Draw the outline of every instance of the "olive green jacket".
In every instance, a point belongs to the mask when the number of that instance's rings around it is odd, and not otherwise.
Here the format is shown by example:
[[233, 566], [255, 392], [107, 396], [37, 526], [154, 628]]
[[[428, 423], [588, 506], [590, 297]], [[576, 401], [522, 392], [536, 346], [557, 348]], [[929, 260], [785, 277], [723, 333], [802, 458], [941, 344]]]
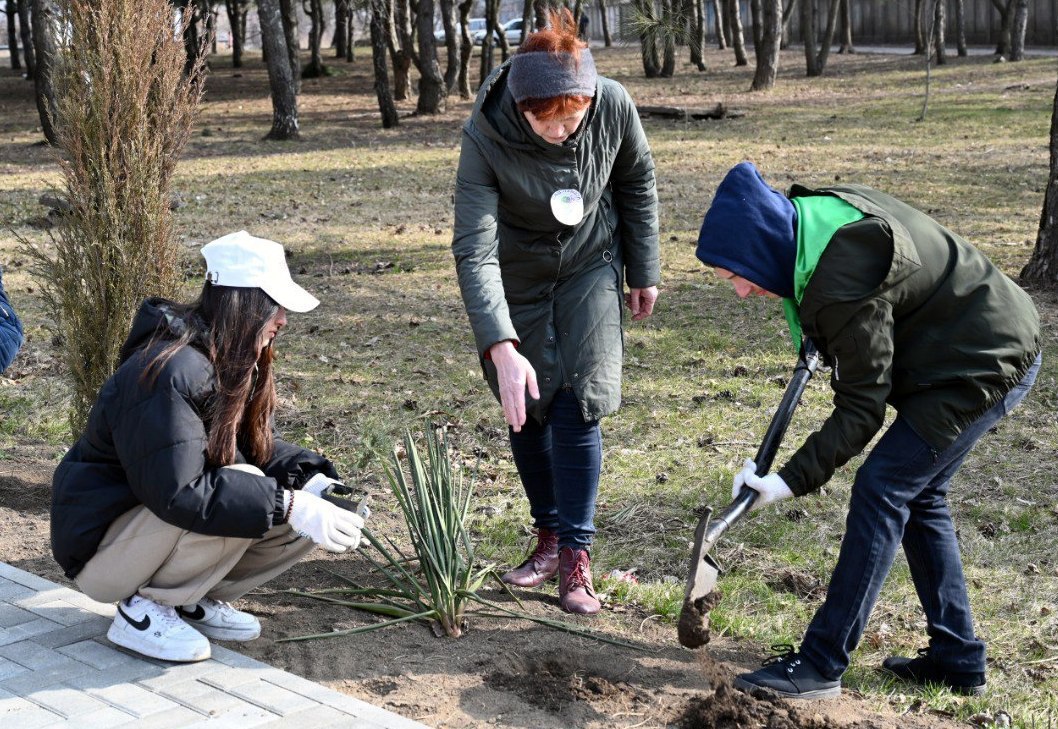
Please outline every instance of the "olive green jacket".
[[938, 453], [953, 442], [960, 432], [1005, 396], [1022, 379], [1040, 351], [1040, 321], [1030, 297], [973, 246], [920, 211], [888, 195], [863, 186], [847, 185], [814, 190], [795, 185], [787, 196], [836, 195], [865, 214], [864, 218], [841, 228], [832, 236], [806, 288], [798, 310], [805, 335], [811, 337], [831, 364], [834, 410], [818, 431], [813, 433], [778, 472], [798, 496], [821, 487], [837, 468], [862, 451], [882, 426], [887, 402]]
[[[486, 377], [498, 397], [495, 368], [485, 356], [490, 345], [512, 339], [536, 371], [542, 398], [527, 403], [529, 414], [541, 423], [556, 392], [566, 385], [576, 394], [585, 420], [593, 420], [616, 411], [621, 401], [620, 383], [623, 354], [622, 309], [623, 285], [642, 289], [660, 282], [657, 206], [653, 160], [634, 105], [622, 85], [600, 77], [594, 99], [578, 131], [562, 145], [552, 145], [535, 135], [505, 86], [509, 64], [503, 64], [483, 83], [471, 116], [464, 127], [456, 185], [453, 248], [461, 291]], [[549, 203], [555, 190], [576, 189], [584, 199], [584, 219], [570, 227], [556, 220]]]

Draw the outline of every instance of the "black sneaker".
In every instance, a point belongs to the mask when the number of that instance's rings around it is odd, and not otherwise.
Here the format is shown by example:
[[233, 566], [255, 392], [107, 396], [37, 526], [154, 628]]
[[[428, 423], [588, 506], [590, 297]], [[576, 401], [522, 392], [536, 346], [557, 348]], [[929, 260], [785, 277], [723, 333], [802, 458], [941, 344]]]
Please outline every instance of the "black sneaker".
[[734, 686], [748, 692], [761, 689], [772, 692], [785, 698], [798, 699], [818, 699], [838, 697], [841, 692], [841, 680], [829, 680], [822, 676], [810, 661], [794, 651], [793, 646], [788, 644], [772, 645], [772, 650], [782, 653], [764, 660], [762, 668], [754, 672], [740, 675], [734, 680]]
[[903, 680], [919, 684], [937, 684], [949, 688], [953, 693], [976, 696], [984, 693], [986, 685], [985, 672], [953, 672], [936, 665], [930, 657], [928, 648], [919, 649], [917, 659], [898, 656], [891, 656], [883, 661], [883, 668], [887, 670]]

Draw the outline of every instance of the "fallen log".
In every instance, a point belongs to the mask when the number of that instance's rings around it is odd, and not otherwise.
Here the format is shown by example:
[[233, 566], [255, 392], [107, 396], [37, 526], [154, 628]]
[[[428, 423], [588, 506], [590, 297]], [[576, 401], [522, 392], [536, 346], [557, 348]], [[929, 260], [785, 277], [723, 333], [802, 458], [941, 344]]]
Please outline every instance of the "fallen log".
[[637, 111], [641, 117], [650, 117], [667, 118], [680, 120], [723, 119], [739, 118], [745, 115], [744, 111], [736, 109], [730, 109], [720, 101], [712, 109], [689, 109], [681, 107], [671, 106], [637, 105]]

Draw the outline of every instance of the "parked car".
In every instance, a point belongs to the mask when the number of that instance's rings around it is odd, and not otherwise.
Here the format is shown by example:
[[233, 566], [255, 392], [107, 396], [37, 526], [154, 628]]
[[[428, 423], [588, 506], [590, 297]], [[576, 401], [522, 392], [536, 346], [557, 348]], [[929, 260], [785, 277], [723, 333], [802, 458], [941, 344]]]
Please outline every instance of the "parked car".
[[[521, 41], [523, 20], [520, 16], [509, 20], [500, 25], [500, 29], [504, 34], [507, 40], [509, 46], [514, 46], [519, 45]], [[483, 44], [485, 36], [486, 25], [482, 25], [481, 29], [476, 33], [472, 33], [473, 42], [476, 44]], [[494, 41], [499, 42], [498, 35]]]
[[[488, 21], [484, 18], [468, 18], [468, 31], [471, 38], [474, 43], [480, 43], [484, 36]], [[445, 29], [442, 27], [435, 30], [434, 36], [436, 41], [441, 43], [446, 42]]]

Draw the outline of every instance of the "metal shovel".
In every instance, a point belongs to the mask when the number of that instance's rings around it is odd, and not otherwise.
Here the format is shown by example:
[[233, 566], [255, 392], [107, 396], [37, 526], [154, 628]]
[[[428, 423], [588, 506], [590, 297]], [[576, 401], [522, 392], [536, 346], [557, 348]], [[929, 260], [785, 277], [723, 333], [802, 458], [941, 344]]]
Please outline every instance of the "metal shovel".
[[[713, 518], [712, 509], [707, 507], [696, 528], [686, 585], [685, 597], [678, 624], [678, 637], [681, 644], [689, 648], [698, 648], [709, 641], [709, 612], [719, 598], [719, 592], [714, 593], [721, 567], [710, 552], [720, 537], [747, 513], [758, 495], [754, 489], [743, 487], [736, 498]], [[803, 342], [796, 368], [762, 441], [754, 460], [758, 477], [766, 475], [769, 470], [806, 385], [818, 367], [819, 355], [812, 341], [806, 338]]]

